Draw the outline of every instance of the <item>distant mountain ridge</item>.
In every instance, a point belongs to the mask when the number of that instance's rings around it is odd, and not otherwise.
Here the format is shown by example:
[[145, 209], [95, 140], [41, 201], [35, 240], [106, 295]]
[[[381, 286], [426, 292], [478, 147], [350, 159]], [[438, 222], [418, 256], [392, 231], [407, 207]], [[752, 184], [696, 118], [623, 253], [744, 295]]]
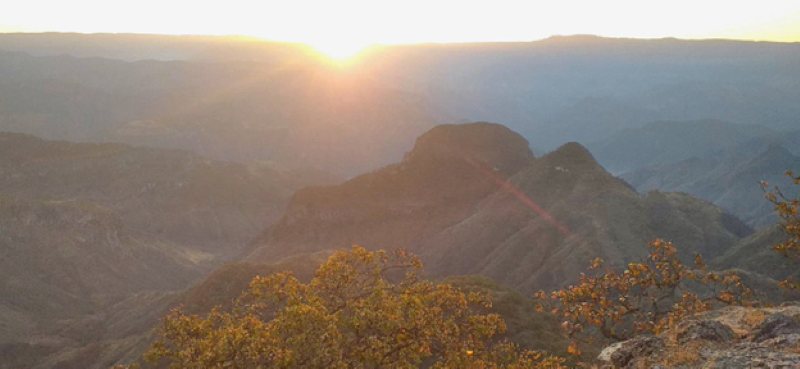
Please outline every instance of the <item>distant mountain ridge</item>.
[[353, 175], [399, 159], [403, 150], [415, 137], [435, 124], [451, 121], [446, 112], [431, 106], [424, 97], [414, 93], [390, 88], [369, 76], [341, 69], [315, 59], [298, 61], [282, 60], [275, 63], [228, 62], [223, 63], [175, 61], [170, 62], [142, 61], [132, 63], [100, 58], [81, 59], [66, 55], [39, 57], [0, 50], [0, 130], [33, 134], [42, 138], [86, 142], [123, 142], [131, 144], [190, 150], [212, 159], [245, 161], [260, 160], [271, 161], [288, 168], [319, 168], [342, 175]]
[[[133, 362], [150, 342], [150, 330], [179, 296], [175, 293], [188, 287], [224, 261], [236, 258], [248, 241], [281, 213], [293, 190], [314, 183], [334, 183], [339, 179], [325, 172], [280, 169], [265, 163], [227, 163], [210, 160], [189, 152], [104, 143], [78, 143], [44, 140], [27, 134], [0, 132], [0, 367], [67, 368], [104, 368], [122, 361]], [[118, 355], [137, 353], [126, 359]]]
[[[774, 211], [774, 205], [766, 200], [760, 185], [760, 180], [790, 191], [793, 187], [792, 182], [782, 174], [787, 170], [798, 170], [800, 166], [800, 157], [793, 154], [777, 140], [770, 142], [746, 142], [741, 145], [727, 148], [715, 155], [710, 155], [705, 158], [692, 158], [672, 163], [652, 166], [622, 174], [621, 177], [642, 192], [655, 190], [684, 192], [708, 200], [734, 214], [753, 227], [762, 228], [774, 225], [778, 218]], [[791, 138], [786, 139], [791, 142]]]
[[162, 36], [49, 34], [45, 35], [0, 35], [0, 70], [0, 129], [76, 141], [121, 141], [135, 144], [192, 150], [218, 160], [272, 160], [284, 166], [313, 166], [351, 176], [397, 161], [415, 137], [436, 124], [462, 121], [501, 121], [524, 136], [536, 148], [549, 151], [569, 141], [584, 142], [613, 173], [634, 169], [608, 167], [604, 154], [587, 143], [607, 138], [620, 129], [640, 127], [652, 121], [686, 121], [711, 119], [763, 126], [780, 132], [798, 129], [800, 86], [790, 81], [800, 80], [800, 44], [710, 40], [640, 40], [579, 36], [558, 37], [532, 42], [386, 46], [370, 47], [345, 64], [335, 65], [306, 46], [232, 38]]
[[619, 130], [606, 139], [591, 142], [586, 145], [595, 153], [600, 163], [609, 170], [615, 173], [621, 173], [659, 164], [665, 164], [692, 158], [708, 158], [713, 157], [727, 150], [735, 153], [743, 151], [760, 151], [774, 143], [794, 148], [793, 143], [800, 138], [800, 131], [784, 132], [777, 132], [763, 126], [738, 124], [711, 119], [705, 120], [681, 121], [666, 121], [652, 122], [641, 127]]
[[[658, 237], [671, 239], [688, 254], [698, 252], [710, 258], [720, 254], [751, 231], [746, 225], [712, 205], [687, 195], [660, 193], [638, 195], [629, 185], [607, 173], [580, 144], [570, 143], [538, 159], [532, 157], [519, 135], [501, 126], [478, 123], [438, 127], [422, 136], [403, 162], [352, 179], [339, 186], [309, 188], [296, 193], [283, 217], [255, 242], [255, 249], [246, 260], [264, 262], [293, 254], [348, 247], [354, 243], [370, 248], [388, 249], [406, 247], [422, 256], [429, 273], [435, 275], [482, 274], [524, 291], [562, 285], [578, 275], [590, 260], [598, 256], [607, 260], [611, 266], [621, 265], [645, 254], [647, 242]], [[425, 151], [426, 136], [461, 137], [454, 145], [465, 148], [463, 152], [445, 150], [446, 156]], [[468, 145], [463, 143], [487, 137], [486, 130], [491, 130], [504, 140], [489, 140], [499, 146]], [[489, 161], [475, 162], [485, 151], [493, 155], [484, 155]], [[519, 163], [504, 168], [503, 162]]]
[[[329, 248], [324, 246], [325, 241], [347, 247], [354, 243], [372, 243], [381, 240], [385, 249], [404, 247], [426, 235], [430, 235], [459, 221], [484, 197], [497, 189], [494, 179], [485, 175], [482, 171], [512, 174], [528, 163], [533, 157], [524, 139], [501, 125], [484, 123], [467, 125], [448, 125], [435, 127], [421, 136], [402, 162], [354, 178], [338, 186], [305, 188], [295, 193], [278, 227], [262, 236], [256, 243], [266, 239], [284, 246], [258, 249], [249, 258], [263, 262], [297, 253], [314, 252]], [[325, 226], [317, 234], [307, 233], [305, 227]]]
[[94, 203], [78, 201], [24, 200], [0, 195], [0, 350], [3, 361], [11, 360], [28, 352], [34, 352], [36, 357], [21, 360], [18, 365], [30, 365], [41, 360], [43, 355], [72, 346], [80, 347], [99, 340], [91, 331], [70, 329], [71, 325], [108, 309], [135, 294], [146, 293], [164, 294], [168, 291], [185, 288], [208, 271], [207, 260], [212, 256], [191, 250], [132, 231], [125, 226], [117, 214]]
[[48, 198], [58, 200], [78, 200], [95, 202], [118, 213], [126, 226], [136, 231], [224, 258], [232, 257], [267, 224], [278, 217], [294, 189], [313, 183], [332, 183], [336, 177], [322, 173], [280, 170], [265, 164], [246, 164], [215, 162], [188, 152], [147, 148], [139, 148], [118, 144], [82, 144], [59, 141], [47, 141], [29, 135], [12, 133], [0, 133], [0, 191], [24, 199]]

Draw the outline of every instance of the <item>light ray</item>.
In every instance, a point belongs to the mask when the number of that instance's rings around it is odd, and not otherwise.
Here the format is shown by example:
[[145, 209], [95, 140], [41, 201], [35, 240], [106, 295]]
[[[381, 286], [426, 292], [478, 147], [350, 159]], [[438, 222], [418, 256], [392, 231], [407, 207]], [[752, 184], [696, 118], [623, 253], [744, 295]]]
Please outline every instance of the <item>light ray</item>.
[[525, 205], [535, 212], [540, 216], [555, 226], [562, 234], [569, 235], [575, 234], [562, 224], [548, 212], [539, 206], [522, 191], [509, 180], [504, 178], [497, 174], [485, 168], [471, 158], [467, 157], [467, 162], [476, 168], [493, 181], [501, 188], [518, 199]]

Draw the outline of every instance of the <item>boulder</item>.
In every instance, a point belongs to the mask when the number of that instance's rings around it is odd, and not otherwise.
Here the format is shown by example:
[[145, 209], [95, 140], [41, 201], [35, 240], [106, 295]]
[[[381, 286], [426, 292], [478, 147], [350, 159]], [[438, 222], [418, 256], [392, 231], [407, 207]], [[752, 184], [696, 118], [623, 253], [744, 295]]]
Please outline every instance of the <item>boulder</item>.
[[753, 337], [753, 342], [762, 342], [769, 339], [775, 338], [782, 335], [800, 334], [800, 323], [793, 318], [781, 313], [776, 313], [766, 318], [757, 328]]
[[682, 324], [676, 329], [677, 339], [681, 342], [685, 342], [699, 340], [703, 340], [717, 342], [732, 342], [736, 336], [733, 330], [728, 326], [718, 321], [712, 320], [692, 320]]
[[650, 356], [663, 350], [664, 344], [663, 338], [659, 337], [645, 336], [647, 337], [638, 337], [627, 341], [619, 342], [605, 348], [598, 357], [598, 360], [604, 364], [611, 365], [616, 368], [637, 367], [636, 363], [636, 359]]

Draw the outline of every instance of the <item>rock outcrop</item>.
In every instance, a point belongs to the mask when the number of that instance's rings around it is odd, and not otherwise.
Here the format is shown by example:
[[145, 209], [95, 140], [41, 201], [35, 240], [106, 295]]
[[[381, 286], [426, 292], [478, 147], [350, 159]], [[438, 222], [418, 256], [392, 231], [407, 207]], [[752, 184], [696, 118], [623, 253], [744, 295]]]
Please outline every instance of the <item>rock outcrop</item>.
[[793, 303], [773, 308], [757, 308], [731, 307], [703, 314], [657, 336], [641, 337], [617, 343], [605, 348], [598, 357], [603, 367], [626, 368], [725, 368], [733, 369], [742, 368], [800, 368], [800, 352], [797, 347], [800, 342], [800, 304]]

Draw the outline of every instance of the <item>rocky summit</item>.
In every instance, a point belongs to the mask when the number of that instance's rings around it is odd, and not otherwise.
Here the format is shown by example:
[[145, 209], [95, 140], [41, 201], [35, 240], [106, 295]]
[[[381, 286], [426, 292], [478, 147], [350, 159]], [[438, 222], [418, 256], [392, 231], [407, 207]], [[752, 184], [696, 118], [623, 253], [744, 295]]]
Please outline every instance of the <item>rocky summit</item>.
[[298, 191], [293, 197], [283, 217], [254, 242], [254, 250], [246, 260], [257, 262], [271, 262], [293, 254], [348, 248], [354, 243], [372, 249], [406, 248], [422, 256], [428, 272], [434, 276], [481, 274], [525, 291], [562, 285], [576, 278], [595, 257], [606, 259], [612, 267], [623, 265], [647, 254], [647, 242], [656, 238], [672, 239], [688, 260], [696, 252], [710, 258], [722, 253], [741, 238], [752, 232], [747, 226], [715, 206], [687, 195], [656, 192], [641, 196], [628, 184], [608, 173], [581, 144], [569, 143], [540, 158], [534, 158], [522, 137], [503, 126], [485, 123], [439, 126], [422, 135], [403, 161], [352, 179], [338, 186], [313, 187]]

